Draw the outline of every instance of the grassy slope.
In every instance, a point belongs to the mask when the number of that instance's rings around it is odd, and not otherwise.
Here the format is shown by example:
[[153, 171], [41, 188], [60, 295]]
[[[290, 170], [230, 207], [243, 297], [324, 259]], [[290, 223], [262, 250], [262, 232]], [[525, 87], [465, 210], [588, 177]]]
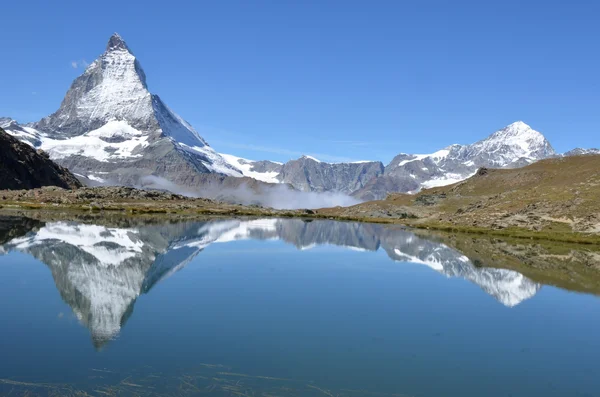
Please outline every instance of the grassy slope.
[[552, 285], [569, 290], [595, 294], [600, 296], [600, 246], [551, 242], [542, 240], [533, 241], [529, 240], [506, 238], [500, 239], [486, 236], [420, 231], [416, 234], [423, 234], [428, 238], [434, 238], [443, 243], [456, 249], [468, 257], [477, 266], [509, 269], [514, 270], [539, 283]]
[[504, 232], [498, 234], [512, 234], [531, 230], [543, 234], [559, 236], [563, 234], [582, 233], [596, 235], [600, 234], [600, 156], [574, 156], [540, 161], [524, 168], [500, 170], [492, 169], [483, 174], [479, 174], [457, 184], [425, 190], [416, 195], [392, 194], [386, 200], [363, 203], [352, 207], [319, 210], [318, 214], [334, 216], [368, 218], [400, 218], [407, 214], [414, 215], [420, 219], [405, 222], [417, 225], [479, 232], [491, 229]]

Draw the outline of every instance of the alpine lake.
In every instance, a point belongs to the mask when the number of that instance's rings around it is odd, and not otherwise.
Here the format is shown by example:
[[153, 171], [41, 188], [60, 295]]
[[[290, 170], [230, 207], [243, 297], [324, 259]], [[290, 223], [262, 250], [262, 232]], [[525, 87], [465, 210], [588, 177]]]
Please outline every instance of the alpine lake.
[[227, 219], [116, 218], [77, 220], [40, 220], [24, 216], [0, 216], [0, 395], [57, 396], [320, 396], [340, 397], [535, 396], [543, 397], [600, 396], [600, 254], [597, 247], [436, 233], [390, 225], [298, 219]]

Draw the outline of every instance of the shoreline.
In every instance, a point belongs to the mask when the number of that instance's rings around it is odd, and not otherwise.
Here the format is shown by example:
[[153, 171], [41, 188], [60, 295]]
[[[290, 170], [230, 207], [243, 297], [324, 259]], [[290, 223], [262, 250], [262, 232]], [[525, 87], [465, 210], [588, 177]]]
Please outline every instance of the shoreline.
[[398, 225], [417, 230], [428, 230], [454, 234], [473, 235], [515, 239], [579, 244], [584, 245], [600, 245], [600, 235], [571, 232], [558, 232], [538, 231], [517, 227], [513, 227], [502, 229], [495, 229], [448, 223], [428, 222], [422, 219], [410, 219], [398, 217], [370, 217], [346, 215], [337, 215], [319, 210], [312, 210], [308, 209], [284, 210], [237, 205], [205, 200], [202, 206], [194, 206], [193, 199], [183, 208], [175, 208], [156, 201], [114, 202], [99, 205], [93, 202], [85, 202], [69, 204], [50, 203], [31, 201], [0, 201], [0, 215], [25, 215], [33, 213], [41, 214], [46, 213], [55, 215], [62, 212], [63, 217], [82, 215], [92, 215], [96, 217], [104, 215], [120, 215], [128, 217], [180, 217], [184, 218], [207, 217], [240, 217], [299, 218], [315, 220], [328, 220], [382, 224]]

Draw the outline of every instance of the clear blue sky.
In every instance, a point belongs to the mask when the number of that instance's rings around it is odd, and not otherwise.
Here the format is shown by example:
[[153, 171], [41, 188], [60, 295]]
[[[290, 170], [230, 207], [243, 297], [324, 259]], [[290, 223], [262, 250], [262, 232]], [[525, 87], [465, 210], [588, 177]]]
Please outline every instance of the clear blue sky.
[[452, 143], [471, 143], [512, 122], [522, 120], [544, 133], [559, 152], [578, 146], [600, 146], [600, 1], [329, 1], [324, 0], [244, 1], [127, 1], [88, 2], [8, 1], [2, 7], [0, 114], [22, 121], [34, 121], [56, 110], [73, 79], [83, 71], [81, 65], [101, 55], [112, 32], [119, 32], [139, 59], [148, 77], [149, 89], [190, 122], [219, 151], [257, 159], [285, 160], [307, 152], [324, 160], [375, 159], [386, 162], [399, 152], [428, 153]]

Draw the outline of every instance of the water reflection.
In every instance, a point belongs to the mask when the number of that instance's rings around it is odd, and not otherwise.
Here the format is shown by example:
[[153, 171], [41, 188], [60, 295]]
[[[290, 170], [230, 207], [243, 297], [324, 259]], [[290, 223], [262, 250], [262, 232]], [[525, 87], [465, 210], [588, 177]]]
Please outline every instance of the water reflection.
[[381, 225], [327, 221], [279, 220], [275, 219], [190, 221], [173, 223], [107, 226], [64, 221], [42, 223], [30, 220], [2, 218], [0, 253], [17, 251], [31, 255], [48, 266], [63, 300], [70, 305], [80, 322], [90, 330], [94, 344], [98, 349], [115, 337], [131, 315], [137, 297], [151, 290], [153, 286], [185, 267], [195, 257], [211, 244], [224, 243], [245, 239], [266, 240], [275, 239], [284, 241], [302, 250], [326, 244], [366, 251], [376, 251], [382, 248], [392, 260], [424, 265], [448, 277], [461, 277], [477, 285], [504, 305], [511, 307], [534, 296], [541, 286], [516, 271], [476, 267], [466, 255], [446, 245], [399, 228]]

